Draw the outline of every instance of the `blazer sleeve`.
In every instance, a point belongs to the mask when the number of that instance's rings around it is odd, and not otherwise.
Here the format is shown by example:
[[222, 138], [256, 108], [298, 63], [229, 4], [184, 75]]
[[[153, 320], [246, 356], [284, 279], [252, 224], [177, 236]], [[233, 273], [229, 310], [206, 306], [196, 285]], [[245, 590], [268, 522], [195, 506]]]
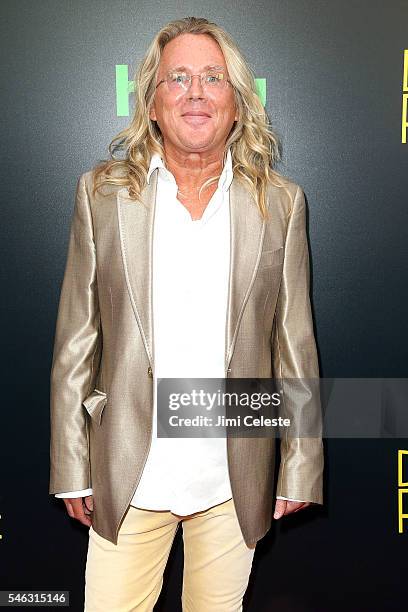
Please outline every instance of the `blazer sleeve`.
[[289, 433], [287, 427], [282, 433], [280, 445], [281, 460], [279, 469], [276, 495], [323, 504], [323, 480], [324, 452], [320, 426], [321, 412], [319, 389], [319, 370], [309, 293], [310, 281], [309, 256], [306, 231], [305, 200], [303, 190], [298, 185], [288, 223], [282, 278], [278, 299], [271, 339], [273, 371], [274, 377], [280, 379], [283, 391], [281, 398], [282, 411], [285, 417], [289, 417], [295, 426]]
[[85, 408], [81, 404], [93, 389], [98, 372], [101, 353], [100, 317], [97, 287], [95, 243], [94, 242], [92, 218], [85, 177], [83, 173], [77, 182], [74, 211], [71, 223], [67, 258], [60, 296], [56, 326], [50, 381], [50, 412], [51, 428], [50, 451], [50, 474], [49, 493], [60, 493], [91, 488], [88, 425]]

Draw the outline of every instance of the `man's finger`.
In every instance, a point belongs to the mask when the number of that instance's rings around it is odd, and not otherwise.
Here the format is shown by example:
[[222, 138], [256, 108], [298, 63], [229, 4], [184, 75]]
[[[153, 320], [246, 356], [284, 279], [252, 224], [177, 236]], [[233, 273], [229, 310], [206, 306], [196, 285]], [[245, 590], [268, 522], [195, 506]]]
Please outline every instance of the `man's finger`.
[[85, 496], [83, 499], [83, 503], [85, 507], [85, 514], [91, 514], [89, 513], [93, 512], [93, 495], [89, 495], [91, 496]]
[[286, 509], [286, 506], [288, 502], [286, 500], [276, 499], [274, 515], [274, 518], [277, 519], [281, 518], [285, 513]]
[[303, 509], [310, 505], [310, 502], [292, 502], [292, 501], [287, 503], [287, 506], [285, 511], [285, 515], [291, 514]]
[[67, 510], [68, 515], [72, 518], [75, 518], [74, 511], [71, 503], [69, 498], [64, 498], [64, 502]]
[[307, 507], [311, 505], [311, 502], [304, 502], [301, 506], [293, 511], [294, 512], [298, 512], [296, 511], [302, 510]]

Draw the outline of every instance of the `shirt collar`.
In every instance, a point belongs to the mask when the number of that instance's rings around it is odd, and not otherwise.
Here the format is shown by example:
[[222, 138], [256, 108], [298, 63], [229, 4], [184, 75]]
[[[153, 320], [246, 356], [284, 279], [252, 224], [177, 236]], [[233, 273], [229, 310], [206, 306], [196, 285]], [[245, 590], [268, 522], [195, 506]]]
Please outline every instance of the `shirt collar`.
[[[233, 178], [232, 157], [230, 148], [228, 148], [226, 159], [223, 169], [218, 181], [218, 187], [223, 191], [227, 191], [229, 188]], [[151, 175], [156, 168], [161, 169], [163, 178], [175, 183], [175, 179], [173, 175], [166, 167], [161, 157], [156, 153], [154, 153], [151, 160], [147, 176], [147, 182], [149, 185]]]

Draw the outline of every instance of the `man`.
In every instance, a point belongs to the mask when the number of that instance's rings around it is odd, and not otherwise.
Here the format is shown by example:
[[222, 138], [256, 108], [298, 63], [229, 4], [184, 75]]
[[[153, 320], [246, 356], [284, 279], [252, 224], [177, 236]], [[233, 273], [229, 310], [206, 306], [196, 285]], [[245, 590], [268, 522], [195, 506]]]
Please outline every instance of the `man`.
[[[51, 379], [51, 493], [63, 498], [69, 515], [90, 527], [86, 575], [85, 606], [86, 611], [152, 610], [161, 590], [163, 573], [177, 527], [182, 524], [184, 543], [183, 611], [239, 611], [248, 582], [256, 543], [271, 525], [275, 451], [274, 438], [157, 439], [157, 378], [185, 377], [244, 378], [318, 378], [318, 368], [309, 297], [309, 276], [304, 197], [300, 187], [271, 170], [277, 156], [277, 143], [256, 94], [253, 78], [236, 44], [222, 29], [204, 19], [188, 18], [168, 24], [157, 34], [137, 74], [137, 104], [131, 126], [119, 135], [127, 151], [126, 159], [111, 161], [79, 177], [65, 274], [60, 297]], [[321, 437], [290, 438], [282, 439], [275, 519], [322, 501], [323, 451]], [[306, 387], [298, 396], [292, 413], [301, 413], [309, 400]]]

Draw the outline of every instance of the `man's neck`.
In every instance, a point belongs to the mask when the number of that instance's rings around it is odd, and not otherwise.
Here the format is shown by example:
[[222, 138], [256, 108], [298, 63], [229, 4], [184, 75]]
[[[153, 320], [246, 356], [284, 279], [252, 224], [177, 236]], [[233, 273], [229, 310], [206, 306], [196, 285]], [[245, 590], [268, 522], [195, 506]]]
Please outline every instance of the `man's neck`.
[[[184, 200], [187, 199], [198, 202], [198, 192], [203, 183], [210, 178], [221, 174], [223, 167], [223, 150], [209, 153], [195, 153], [181, 154], [172, 150], [165, 150], [165, 164], [167, 168], [174, 176], [178, 186], [179, 192]], [[202, 191], [200, 202], [204, 199], [210, 199], [218, 184], [215, 183], [208, 188]]]

